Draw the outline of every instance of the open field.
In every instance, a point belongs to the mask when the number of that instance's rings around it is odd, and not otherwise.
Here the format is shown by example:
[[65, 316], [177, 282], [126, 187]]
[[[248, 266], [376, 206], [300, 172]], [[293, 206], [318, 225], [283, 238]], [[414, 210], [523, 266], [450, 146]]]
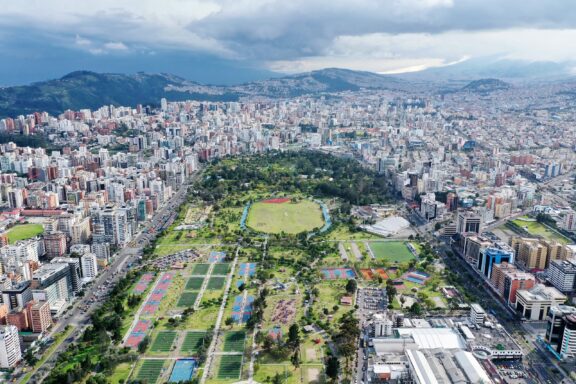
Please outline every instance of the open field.
[[118, 384], [126, 382], [127, 379], [129, 375], [131, 368], [131, 367], [130, 363], [119, 363], [115, 368], [112, 374], [108, 379], [113, 384]]
[[230, 332], [226, 332], [224, 336], [224, 344], [223, 348], [224, 352], [244, 352], [244, 346], [246, 335], [244, 331], [232, 331]]
[[229, 264], [227, 263], [218, 263], [217, 265], [216, 263], [212, 272], [213, 275], [225, 275], [228, 273], [229, 269]]
[[149, 349], [153, 352], [169, 352], [174, 341], [177, 335], [177, 333], [173, 331], [160, 331]]
[[136, 378], [138, 380], [144, 381], [151, 384], [156, 383], [162, 371], [165, 361], [163, 360], [144, 360], [137, 373]]
[[240, 378], [241, 371], [242, 367], [242, 355], [223, 355], [220, 357], [220, 361], [217, 376], [218, 379], [236, 379]]
[[381, 242], [370, 242], [369, 246], [372, 250], [376, 258], [386, 260], [392, 262], [396, 262], [400, 263], [407, 262], [415, 258], [414, 256], [407, 247], [402, 241], [386, 241]]
[[296, 203], [287, 202], [281, 203], [268, 203], [264, 201], [254, 203], [250, 208], [246, 224], [249, 227], [257, 231], [269, 233], [278, 233], [283, 232], [293, 234], [304, 232], [309, 232], [324, 225], [324, 221], [321, 209], [317, 203], [307, 200], [303, 200]]
[[200, 289], [204, 280], [204, 278], [200, 277], [191, 277], [193, 278], [189, 278], [186, 284], [185, 289], [188, 290], [196, 290]]
[[521, 217], [512, 221], [515, 224], [524, 229], [529, 233], [536, 236], [540, 236], [545, 238], [549, 240], [557, 241], [563, 244], [568, 244], [572, 241], [561, 234], [536, 221], [528, 221], [522, 219], [527, 219], [527, 217]]
[[180, 307], [189, 307], [193, 306], [195, 302], [198, 295], [198, 292], [183, 291], [178, 301], [177, 306]]
[[207, 289], [210, 290], [218, 290], [223, 288], [225, 283], [226, 279], [225, 277], [211, 277], [207, 285]]
[[11, 228], [8, 232], [8, 240], [10, 244], [12, 244], [20, 240], [24, 240], [41, 234], [45, 231], [41, 224], [23, 224], [21, 225], [17, 225]]
[[206, 275], [207, 271], [208, 272], [210, 265], [208, 264], [195, 264], [193, 269], [192, 272], [193, 275]]
[[193, 354], [197, 352], [203, 343], [203, 339], [207, 332], [199, 331], [190, 331], [192, 332], [187, 332], [180, 350], [183, 353], [189, 354]]

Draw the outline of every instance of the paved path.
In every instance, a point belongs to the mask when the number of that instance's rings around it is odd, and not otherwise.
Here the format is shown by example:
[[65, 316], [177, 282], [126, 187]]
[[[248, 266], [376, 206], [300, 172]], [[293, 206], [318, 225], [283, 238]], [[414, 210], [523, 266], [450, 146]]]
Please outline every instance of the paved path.
[[198, 310], [200, 306], [203, 295], [206, 290], [215, 265], [215, 263], [211, 263], [209, 268], [204, 278], [204, 280], [194, 304], [194, 310]]
[[338, 245], [339, 252], [343, 261], [348, 261], [348, 258], [346, 250], [343, 242], [339, 242]]
[[375, 260], [376, 258], [373, 252], [368, 243], [368, 241], [367, 243], [365, 240], [364, 245], [371, 258]]
[[233, 279], [234, 273], [238, 260], [240, 245], [238, 245], [236, 249], [235, 255], [228, 277], [221, 305], [216, 322], [214, 328], [214, 334], [207, 352], [207, 359], [204, 368], [202, 376], [200, 380], [200, 384], [204, 384], [209, 375], [214, 358], [216, 345], [217, 345], [217, 340], [219, 336], [221, 326], [227, 302], [228, 296], [230, 292], [231, 284]]
[[361, 261], [363, 258], [363, 256], [356, 242], [352, 242], [351, 244], [351, 248], [352, 252], [357, 260], [357, 261]]

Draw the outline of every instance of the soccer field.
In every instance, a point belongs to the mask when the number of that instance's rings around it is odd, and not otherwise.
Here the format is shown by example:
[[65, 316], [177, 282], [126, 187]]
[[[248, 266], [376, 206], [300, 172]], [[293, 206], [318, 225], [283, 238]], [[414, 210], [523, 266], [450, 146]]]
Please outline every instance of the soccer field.
[[8, 240], [10, 244], [12, 244], [20, 240], [24, 240], [41, 234], [45, 231], [41, 224], [23, 224], [21, 225], [17, 225], [12, 228], [8, 231]]
[[203, 343], [203, 339], [207, 332], [197, 331], [191, 331], [187, 332], [180, 351], [187, 354], [192, 354], [197, 352]]
[[226, 279], [225, 277], [211, 277], [207, 285], [207, 289], [210, 290], [218, 290], [223, 288], [225, 283]]
[[244, 331], [233, 331], [225, 333], [224, 338], [224, 343], [223, 350], [226, 352], [244, 352], [244, 345], [246, 336]]
[[198, 292], [183, 291], [181, 294], [177, 304], [177, 307], [189, 307], [193, 306], [195, 302], [198, 295]]
[[277, 203], [272, 203], [264, 201], [254, 203], [250, 208], [247, 220], [247, 226], [257, 231], [269, 233], [278, 233], [283, 232], [293, 234], [304, 232], [309, 232], [324, 225], [324, 221], [321, 209], [317, 203], [307, 200], [303, 200], [296, 203], [287, 202]]
[[415, 258], [414, 256], [407, 247], [405, 243], [401, 241], [392, 241], [386, 242], [370, 242], [369, 245], [374, 254], [377, 259], [382, 259], [387, 260], [391, 262], [398, 262], [400, 263], [409, 261]]
[[164, 360], [145, 360], [142, 364], [135, 379], [139, 380], [144, 381], [151, 384], [156, 383], [161, 373], [163, 366], [165, 362]]
[[158, 333], [156, 338], [152, 344], [150, 348], [152, 352], [169, 352], [174, 341], [177, 335], [175, 331], [162, 331]]
[[239, 379], [242, 367], [242, 355], [224, 355], [220, 357], [220, 362], [217, 377], [219, 379]]
[[206, 275], [207, 271], [208, 272], [210, 265], [211, 264], [195, 264], [193, 269], [192, 272], [193, 275]]

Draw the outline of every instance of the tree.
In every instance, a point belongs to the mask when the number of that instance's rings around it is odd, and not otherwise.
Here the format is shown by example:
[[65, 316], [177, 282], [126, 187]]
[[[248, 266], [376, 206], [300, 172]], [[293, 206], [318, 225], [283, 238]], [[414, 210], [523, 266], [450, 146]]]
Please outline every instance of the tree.
[[293, 323], [289, 328], [288, 339], [288, 343], [292, 348], [296, 349], [298, 348], [300, 344], [300, 340], [299, 327], [297, 323]]
[[138, 352], [143, 353], [145, 352], [150, 342], [150, 340], [149, 336], [145, 336], [140, 342], [138, 345]]
[[297, 368], [300, 366], [300, 361], [299, 350], [297, 349], [294, 353], [291, 358], [291, 361], [294, 367]]
[[345, 287], [347, 292], [351, 294], [355, 293], [355, 292], [357, 288], [357, 283], [355, 279], [349, 279]]
[[282, 384], [283, 381], [281, 375], [277, 372], [275, 376], [274, 376], [272, 380], [272, 384]]
[[409, 310], [410, 313], [416, 316], [418, 316], [422, 314], [422, 308], [421, 304], [417, 301], [413, 303]]
[[227, 317], [225, 321], [225, 325], [231, 327], [234, 323], [234, 319], [231, 317]]
[[326, 375], [331, 379], [335, 381], [338, 377], [340, 364], [338, 358], [334, 356], [330, 356], [326, 362]]

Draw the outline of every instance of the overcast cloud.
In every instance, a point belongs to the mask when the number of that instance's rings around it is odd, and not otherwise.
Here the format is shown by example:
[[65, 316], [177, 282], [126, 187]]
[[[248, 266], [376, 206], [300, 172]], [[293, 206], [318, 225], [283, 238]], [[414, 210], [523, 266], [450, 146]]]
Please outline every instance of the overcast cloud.
[[576, 59], [576, 3], [569, 0], [305, 0], [108, 0], [89, 1], [67, 0], [0, 0], [0, 54], [6, 60], [39, 61], [43, 55], [58, 56], [59, 50], [70, 59], [87, 60], [82, 55], [99, 56], [98, 62], [120, 63], [124, 60], [162, 55], [166, 60], [183, 54], [229, 61], [285, 72], [295, 72], [325, 67], [340, 67], [385, 72], [401, 72], [443, 65], [485, 55], [495, 55], [533, 61], [563, 61]]

